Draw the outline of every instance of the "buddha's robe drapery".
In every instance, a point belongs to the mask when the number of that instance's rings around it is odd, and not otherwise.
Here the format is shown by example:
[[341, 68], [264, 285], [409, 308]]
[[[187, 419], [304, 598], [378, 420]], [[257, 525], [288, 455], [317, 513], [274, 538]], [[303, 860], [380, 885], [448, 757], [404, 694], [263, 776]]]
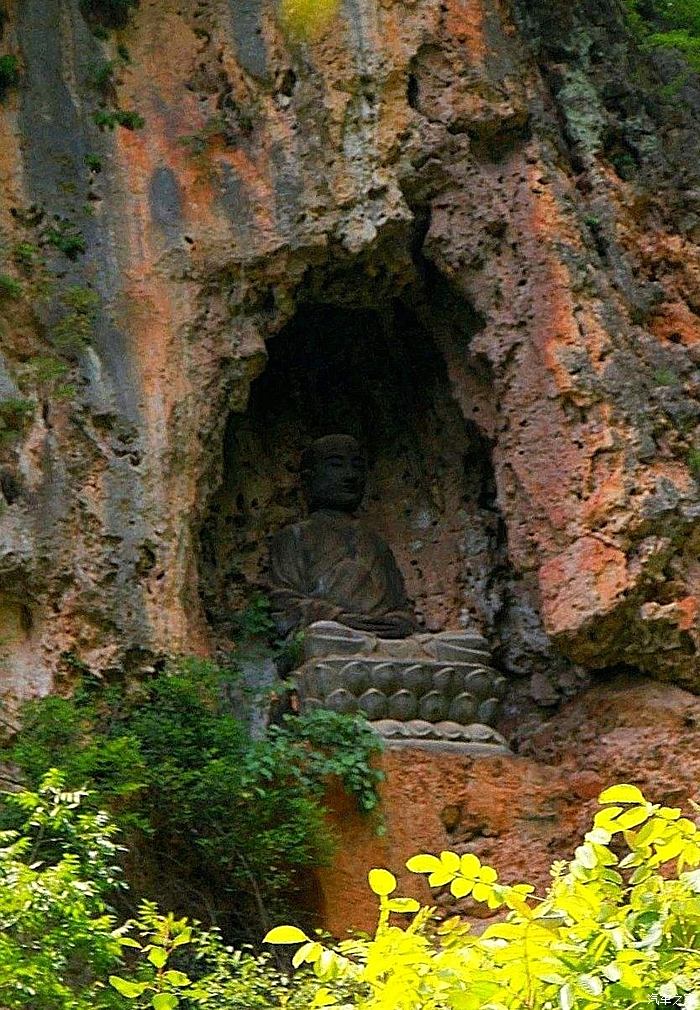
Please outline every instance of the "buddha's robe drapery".
[[395, 616], [410, 626], [397, 634], [409, 634], [414, 623], [403, 580], [390, 548], [380, 537], [352, 516], [320, 509], [304, 521], [287, 527], [272, 538], [270, 548], [270, 569], [271, 597], [275, 610], [283, 614], [285, 627], [305, 626], [317, 620], [342, 620], [350, 615], [364, 615], [369, 622], [359, 622], [368, 631], [373, 618], [380, 629], [383, 624], [382, 617]]

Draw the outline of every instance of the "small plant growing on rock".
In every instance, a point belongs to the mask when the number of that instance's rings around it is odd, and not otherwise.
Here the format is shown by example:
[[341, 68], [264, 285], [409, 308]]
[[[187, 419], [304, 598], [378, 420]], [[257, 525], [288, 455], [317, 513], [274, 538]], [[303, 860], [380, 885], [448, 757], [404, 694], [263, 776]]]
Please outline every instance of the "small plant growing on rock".
[[91, 343], [100, 302], [99, 296], [91, 289], [79, 286], [71, 286], [62, 296], [61, 301], [66, 311], [52, 331], [52, 339], [57, 350], [74, 356]]
[[12, 87], [16, 87], [20, 80], [19, 63], [17, 57], [10, 54], [6, 54], [0, 57], [0, 101], [4, 98], [7, 91]]
[[0, 300], [4, 300], [8, 299], [15, 300], [21, 297], [22, 293], [22, 286], [20, 282], [6, 273], [0, 273]]
[[88, 84], [105, 96], [113, 92], [115, 85], [115, 74], [118, 64], [116, 60], [104, 60], [92, 66], [90, 72], [88, 80]]
[[655, 371], [653, 377], [656, 384], [660, 386], [671, 386], [678, 385], [680, 381], [676, 372], [668, 368], [660, 368]]
[[26, 241], [20, 241], [14, 246], [13, 253], [13, 258], [16, 264], [21, 267], [26, 271], [30, 270], [36, 265], [40, 258], [40, 250], [36, 244]]
[[0, 401], [0, 446], [16, 441], [22, 434], [26, 428], [28, 422], [35, 410], [35, 405], [32, 400], [16, 397], [10, 397]]
[[30, 388], [36, 390], [41, 397], [52, 397], [58, 400], [63, 400], [71, 398], [77, 390], [73, 384], [66, 381], [69, 371], [68, 365], [55, 356], [49, 355], [38, 355], [25, 362], [20, 371], [20, 383], [23, 388]]
[[700, 480], [700, 448], [690, 448], [687, 459], [689, 468], [694, 477], [698, 480]]
[[121, 126], [132, 131], [141, 129], [145, 124], [144, 118], [138, 113], [132, 110], [116, 109], [99, 109], [93, 114], [93, 119], [96, 125], [102, 130], [107, 129], [114, 130], [117, 125]]
[[258, 638], [267, 638], [275, 632], [275, 626], [272, 616], [270, 600], [263, 592], [255, 592], [251, 596], [246, 607], [234, 615], [233, 622], [233, 629], [236, 637], [246, 640]]
[[83, 235], [71, 222], [63, 218], [55, 217], [53, 223], [48, 226], [43, 233], [43, 237], [46, 243], [62, 252], [70, 261], [76, 261], [79, 255], [85, 254], [86, 248], [86, 243]]
[[93, 153], [87, 153], [84, 159], [86, 165], [91, 172], [98, 175], [101, 172], [103, 167], [101, 158], [97, 155]]

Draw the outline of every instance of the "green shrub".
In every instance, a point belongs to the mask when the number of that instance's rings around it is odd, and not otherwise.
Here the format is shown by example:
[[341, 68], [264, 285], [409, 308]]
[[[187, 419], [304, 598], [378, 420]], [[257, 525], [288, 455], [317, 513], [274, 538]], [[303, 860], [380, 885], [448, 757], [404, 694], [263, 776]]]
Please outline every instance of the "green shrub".
[[33, 243], [25, 241], [21, 241], [14, 246], [13, 253], [13, 258], [18, 265], [28, 270], [34, 267], [39, 259], [40, 253], [38, 246]]
[[114, 839], [115, 828], [104, 814], [79, 811], [81, 793], [66, 792], [60, 775], [52, 771], [35, 791], [3, 796], [4, 806], [15, 814], [19, 830], [3, 832], [0, 842], [0, 1003], [5, 1010], [86, 1010], [118, 1006], [106, 986], [108, 973], [122, 968], [122, 941], [114, 932], [115, 922], [107, 907], [107, 897], [119, 883], [113, 867], [118, 852]]
[[118, 67], [118, 61], [114, 60], [103, 60], [98, 63], [92, 65], [89, 72], [88, 80], [88, 84], [103, 94], [107, 94], [115, 87], [115, 72]]
[[178, 882], [178, 890], [206, 915], [206, 907], [217, 909], [230, 935], [258, 940], [268, 916], [291, 909], [307, 870], [328, 860], [332, 845], [322, 804], [328, 775], [339, 774], [364, 810], [375, 805], [378, 774], [369, 764], [380, 743], [360, 720], [317, 712], [273, 731], [268, 739], [252, 741], [246, 724], [231, 713], [226, 700], [234, 674], [199, 660], [184, 660], [135, 688], [82, 686], [71, 699], [51, 697], [28, 703], [22, 711], [22, 730], [8, 748], [7, 757], [33, 786], [51, 766], [60, 765], [70, 787], [87, 787], [94, 791], [94, 803], [107, 806], [141, 850], [149, 852], [155, 875]]
[[[693, 1010], [700, 1006], [700, 870], [690, 868], [700, 865], [700, 831], [680, 810], [649, 803], [634, 785], [618, 785], [600, 795], [603, 806], [572, 861], [552, 865], [553, 883], [545, 895], [536, 898], [530, 885], [502, 885], [495, 870], [482, 864], [474, 854], [417, 855], [406, 863], [410, 871], [426, 875], [430, 886], [447, 889], [457, 898], [469, 897], [507, 915], [476, 936], [457, 916], [430, 929], [431, 909], [421, 909], [415, 900], [394, 897], [397, 879], [385, 869], [371, 870], [368, 880], [381, 905], [375, 937], [341, 942], [335, 950], [325, 948], [293, 927], [277, 927], [265, 937], [269, 943], [301, 943], [293, 963], [312, 963], [325, 988], [310, 1006], [335, 1005], [338, 981], [354, 988], [354, 995], [342, 1005], [367, 1010], [522, 1010], [624, 1010], [671, 1003]], [[392, 923], [393, 915], [412, 915], [405, 929]]]
[[330, 711], [320, 709], [309, 712], [298, 718], [287, 717], [282, 727], [271, 727], [270, 734], [274, 745], [283, 753], [288, 748], [300, 747], [306, 750], [305, 774], [312, 789], [329, 775], [335, 775], [340, 779], [347, 793], [354, 796], [361, 811], [370, 812], [378, 806], [378, 787], [383, 775], [371, 763], [373, 755], [378, 753], [380, 745], [376, 736], [367, 722]]
[[236, 640], [243, 640], [248, 641], [252, 639], [262, 638], [271, 640], [275, 633], [276, 627], [272, 615], [272, 610], [269, 598], [263, 593], [258, 591], [252, 594], [245, 608], [235, 613], [232, 625]]
[[22, 388], [31, 388], [39, 391], [40, 395], [63, 399], [69, 398], [75, 394], [76, 390], [74, 385], [66, 381], [69, 373], [69, 367], [65, 362], [52, 355], [38, 355], [31, 358], [22, 365], [20, 372], [20, 381]]
[[98, 174], [101, 172], [103, 167], [101, 158], [97, 155], [93, 153], [87, 153], [84, 159], [86, 165], [91, 172]]
[[93, 116], [93, 120], [100, 129], [105, 129], [114, 130], [117, 125], [133, 131], [143, 128], [145, 121], [143, 117], [135, 111], [120, 109], [105, 109], [98, 109]]
[[66, 790], [64, 777], [53, 769], [34, 792], [1, 795], [0, 808], [14, 813], [19, 828], [0, 835], [0, 1004], [4, 1010], [187, 1010], [261, 1010], [285, 1007], [289, 1010], [308, 1010], [320, 985], [311, 973], [298, 973], [293, 986], [288, 976], [273, 967], [268, 954], [257, 957], [225, 946], [217, 929], [203, 931], [196, 922], [160, 912], [154, 902], [142, 901], [135, 916], [120, 924], [110, 904], [124, 887], [116, 863], [122, 847], [115, 843], [116, 826], [105, 813], [86, 810], [87, 793]]
[[643, 45], [652, 49], [671, 49], [683, 55], [691, 67], [696, 71], [700, 71], [700, 0], [625, 0], [629, 18]]
[[84, 236], [70, 221], [55, 216], [53, 223], [46, 228], [42, 236], [45, 242], [57, 249], [72, 261], [76, 261], [79, 256], [85, 253], [86, 247]]

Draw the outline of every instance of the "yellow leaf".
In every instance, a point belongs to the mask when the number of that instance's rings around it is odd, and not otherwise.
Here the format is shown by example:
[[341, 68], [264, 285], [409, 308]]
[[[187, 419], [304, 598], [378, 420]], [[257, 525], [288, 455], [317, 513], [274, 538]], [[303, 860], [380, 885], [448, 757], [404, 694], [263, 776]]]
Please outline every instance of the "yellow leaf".
[[320, 943], [314, 941], [310, 941], [298, 949], [292, 959], [292, 966], [298, 967], [305, 962], [312, 963], [320, 958], [324, 950]]
[[598, 862], [604, 866], [613, 866], [618, 862], [617, 858], [608, 847], [594, 842], [590, 843], [596, 855]]
[[461, 856], [459, 863], [460, 872], [466, 876], [472, 878], [476, 876], [482, 866], [477, 856], [471, 853], [468, 853]]
[[374, 893], [380, 896], [386, 896], [392, 893], [396, 889], [397, 881], [394, 875], [386, 870], [377, 868], [370, 870], [368, 876], [369, 886]]
[[317, 991], [311, 1004], [311, 1008], [313, 1009], [336, 1005], [338, 1001], [336, 997], [326, 988], [322, 988]]
[[337, 999], [333, 994], [326, 989], [319, 989], [311, 1002], [312, 1010], [316, 1010], [317, 1007], [328, 1007], [335, 1006]]
[[676, 857], [681, 853], [685, 846], [685, 840], [681, 837], [671, 838], [669, 842], [656, 848], [656, 856], [654, 860], [654, 864], [660, 864]]
[[412, 872], [417, 873], [430, 873], [442, 867], [440, 861], [436, 856], [428, 854], [420, 854], [410, 858], [406, 863], [406, 867]]
[[533, 913], [530, 907], [520, 896], [512, 890], [509, 890], [505, 892], [504, 898], [506, 905], [515, 911], [519, 912], [522, 916], [528, 919], [532, 918]]
[[475, 900], [482, 902], [487, 901], [493, 891], [490, 885], [478, 881], [474, 886], [472, 894]]
[[305, 933], [296, 927], [290, 926], [278, 926], [269, 931], [263, 939], [263, 942], [275, 944], [286, 944], [301, 943], [310, 940]]
[[487, 865], [483, 865], [480, 869], [478, 874], [479, 880], [485, 883], [492, 883], [496, 881], [498, 877], [497, 871], [493, 868]]
[[455, 873], [459, 871], [460, 867], [460, 858], [458, 854], [451, 851], [442, 851], [440, 854], [440, 861], [445, 870]]
[[489, 939], [496, 938], [510, 940], [514, 940], [520, 938], [523, 933], [523, 926], [510, 923], [497, 923], [488, 927], [482, 934], [482, 939]]
[[458, 876], [457, 878], [453, 879], [450, 885], [450, 892], [457, 898], [461, 898], [470, 894], [474, 885], [473, 881]]
[[454, 877], [454, 873], [445, 869], [440, 869], [430, 874], [428, 878], [428, 884], [432, 887], [438, 887], [443, 886], [451, 881]]
[[624, 808], [620, 806], [612, 806], [599, 811], [594, 818], [594, 830], [603, 830], [612, 833], [616, 831], [616, 817], [623, 812]]
[[650, 842], [660, 837], [668, 829], [668, 824], [664, 821], [660, 821], [656, 818], [652, 818], [638, 831], [634, 837], [633, 844], [636, 848], [647, 845]]
[[598, 803], [623, 803], [646, 804], [647, 801], [641, 792], [636, 786], [628, 784], [620, 784], [611, 787], [603, 791], [598, 798]]
[[614, 822], [614, 827], [619, 830], [627, 831], [637, 826], [647, 820], [650, 812], [644, 807], [633, 807], [621, 814]]

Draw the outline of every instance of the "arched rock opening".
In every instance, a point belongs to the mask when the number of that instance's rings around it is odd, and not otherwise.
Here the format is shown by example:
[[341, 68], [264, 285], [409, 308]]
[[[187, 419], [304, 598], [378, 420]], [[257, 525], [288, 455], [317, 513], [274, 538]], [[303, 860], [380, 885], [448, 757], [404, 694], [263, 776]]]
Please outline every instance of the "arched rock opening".
[[[202, 531], [201, 582], [206, 615], [218, 641], [225, 646], [233, 637], [232, 619], [254, 587], [265, 583], [267, 536], [305, 514], [298, 474], [299, 454], [312, 439], [331, 432], [353, 433], [365, 447], [369, 464], [368, 488], [362, 512], [394, 550], [424, 628], [435, 631], [474, 623], [492, 639], [502, 605], [505, 552], [502, 523], [497, 510], [489, 440], [473, 418], [493, 407], [493, 391], [478, 364], [466, 365], [469, 338], [480, 321], [440, 283], [431, 280], [418, 296], [385, 299], [374, 307], [318, 303], [300, 304], [293, 319], [269, 342], [267, 368], [253, 384], [246, 413], [230, 415], [225, 429], [223, 480], [212, 499]], [[455, 385], [448, 372], [453, 364], [460, 371]]]

